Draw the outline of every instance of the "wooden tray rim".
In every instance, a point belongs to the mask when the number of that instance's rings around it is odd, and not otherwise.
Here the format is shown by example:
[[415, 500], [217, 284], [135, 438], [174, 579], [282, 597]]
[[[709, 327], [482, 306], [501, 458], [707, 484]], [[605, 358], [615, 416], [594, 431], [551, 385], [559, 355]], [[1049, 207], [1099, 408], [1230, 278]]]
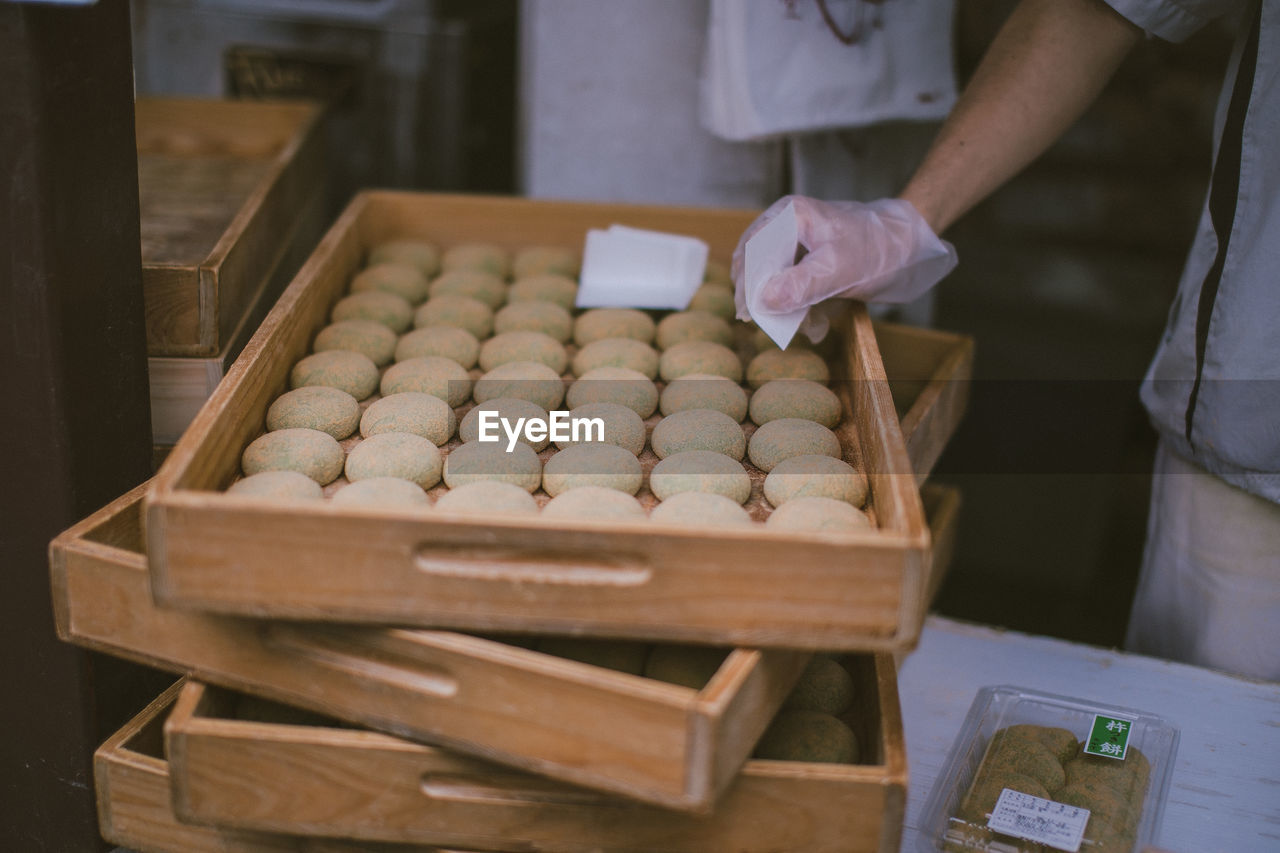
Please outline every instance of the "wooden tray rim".
[[[191, 734], [238, 739], [257, 733], [270, 733], [273, 738], [289, 742], [344, 749], [373, 747], [424, 756], [450, 752], [446, 748], [410, 741], [377, 731], [237, 720], [203, 715], [199, 710], [205, 694], [212, 686], [195, 678], [188, 678], [180, 685], [182, 689], [165, 726], [166, 743], [173, 734]], [[878, 710], [881, 722], [878, 748], [884, 760], [880, 763], [851, 765], [758, 759], [748, 759], [741, 772], [755, 777], [780, 779], [823, 779], [856, 783], [906, 784], [908, 771], [901, 729], [902, 721], [896, 682], [896, 671], [892, 656], [886, 653], [870, 653], [874, 660]], [[494, 770], [524, 772], [493, 764]], [[469, 760], [485, 761], [474, 756], [459, 755]]]
[[[745, 212], [721, 208], [681, 207], [550, 201], [493, 196], [414, 193], [409, 191], [367, 190], [356, 195], [307, 260], [188, 429], [160, 468], [147, 498], [147, 514], [168, 505], [196, 508], [207, 503], [261, 507], [264, 502], [193, 485], [193, 464], [201, 448], [211, 436], [224, 404], [254, 364], [253, 354], [267, 349], [269, 340], [314, 279], [329, 266], [348, 232], [358, 233], [361, 215], [369, 206], [390, 199], [473, 205], [528, 205], [530, 210], [622, 210], [658, 214], [672, 210], [711, 217], [740, 216]], [[928, 548], [928, 533], [918, 499], [897, 474], [883, 474], [893, 501], [907, 517], [900, 523], [893, 517], [881, 519], [881, 529], [840, 533], [809, 533], [743, 528], [725, 532], [690, 531], [658, 524], [648, 529], [664, 536], [725, 541], [741, 537], [786, 542], [824, 542], [862, 547], [883, 541], [891, 547], [922, 551]], [[550, 537], [557, 530], [601, 530], [623, 534], [629, 532], [627, 525], [605, 522], [557, 520], [555, 526], [518, 519], [482, 518], [433, 511], [451, 524], [479, 531], [491, 526], [534, 532]], [[890, 399], [887, 407], [890, 421], [885, 422], [883, 397], [887, 397], [887, 378], [876, 351], [866, 379], [878, 387], [876, 420], [887, 433], [891, 469], [904, 472], [911, 470], [901, 429]], [[865, 308], [854, 307], [849, 343], [861, 342], [865, 349], [874, 350], [875, 337]], [[291, 506], [281, 514], [327, 512], [355, 518], [366, 514], [348, 507]], [[371, 515], [423, 520], [423, 515], [380, 508]], [[147, 525], [152, 531], [161, 525]]]
[[251, 112], [275, 111], [291, 116], [295, 126], [282, 146], [269, 157], [270, 166], [241, 205], [231, 222], [205, 258], [185, 263], [170, 263], [142, 262], [147, 269], [216, 272], [240, 240], [263, 205], [267, 195], [323, 120], [326, 109], [322, 102], [304, 99], [274, 99], [270, 101], [242, 101], [212, 97], [205, 98], [186, 96], [147, 96], [139, 100], [158, 107], [167, 104], [206, 107], [217, 104], [216, 109], [230, 109]]

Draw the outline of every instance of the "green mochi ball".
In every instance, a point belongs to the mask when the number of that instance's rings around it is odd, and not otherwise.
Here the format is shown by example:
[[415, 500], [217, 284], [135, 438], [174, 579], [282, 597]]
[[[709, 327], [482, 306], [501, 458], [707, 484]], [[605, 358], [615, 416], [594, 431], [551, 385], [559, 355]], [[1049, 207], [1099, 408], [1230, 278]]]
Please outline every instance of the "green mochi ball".
[[312, 429], [288, 428], [266, 433], [251, 442], [242, 454], [242, 468], [248, 477], [261, 472], [288, 470], [304, 474], [323, 486], [338, 478], [343, 468], [343, 451], [337, 440], [327, 433]]
[[781, 379], [805, 379], [825, 384], [829, 379], [829, 369], [821, 356], [810, 350], [789, 348], [785, 351], [777, 349], [766, 350], [758, 354], [749, 362], [746, 373], [747, 381], [753, 388], [757, 388], [772, 380]]
[[366, 320], [380, 323], [388, 327], [392, 332], [399, 334], [408, 329], [413, 320], [414, 313], [412, 305], [402, 297], [385, 291], [364, 291], [346, 296], [336, 304], [331, 314], [332, 321], [337, 322], [349, 320]]
[[542, 464], [536, 453], [526, 444], [517, 442], [509, 452], [503, 442], [475, 442], [461, 445], [450, 452], [445, 461], [444, 470], [444, 480], [451, 490], [476, 481], [492, 480], [509, 483], [518, 486], [531, 493], [539, 488], [542, 478]]
[[437, 511], [474, 515], [538, 515], [538, 505], [528, 490], [512, 483], [495, 480], [476, 480], [453, 487], [436, 501], [435, 507]]
[[466, 330], [479, 341], [485, 339], [492, 333], [494, 318], [492, 309], [484, 302], [465, 295], [452, 294], [431, 297], [412, 314], [413, 325], [417, 328], [423, 328], [437, 326], [449, 326]]
[[659, 363], [659, 374], [663, 380], [670, 382], [680, 377], [692, 374], [708, 374], [726, 377], [736, 383], [742, 381], [743, 373], [741, 362], [735, 352], [724, 345], [709, 341], [688, 341], [675, 344], [663, 351]]
[[574, 277], [578, 274], [580, 264], [577, 250], [556, 246], [529, 246], [516, 251], [512, 264], [512, 275], [517, 280], [532, 276], [550, 274]]
[[810, 660], [784, 703], [784, 708], [817, 711], [839, 717], [851, 708], [855, 697], [853, 680], [848, 671], [837, 661], [824, 655], [815, 655]]
[[389, 363], [393, 356], [397, 341], [396, 334], [383, 324], [370, 320], [347, 320], [334, 323], [321, 330], [316, 337], [313, 348], [316, 353], [331, 350], [347, 350], [361, 353], [379, 366]]
[[810, 710], [784, 710], [779, 712], [758, 743], [754, 755], [758, 759], [816, 763], [852, 764], [857, 762], [859, 755], [858, 741], [854, 733], [843, 721], [832, 715]]
[[807, 455], [824, 455], [836, 458], [842, 456], [839, 438], [829, 429], [807, 419], [785, 418], [771, 421], [758, 428], [752, 436], [748, 445], [748, 455], [752, 463], [763, 471], [768, 472], [781, 462], [791, 457]]
[[657, 324], [655, 339], [659, 349], [664, 350], [676, 344], [692, 341], [707, 341], [717, 343], [727, 347], [733, 345], [733, 332], [727, 321], [720, 317], [708, 312], [696, 310], [670, 313]]
[[548, 461], [543, 472], [542, 485], [545, 491], [553, 497], [576, 487], [591, 486], [614, 489], [633, 496], [643, 483], [643, 471], [638, 458], [627, 450], [616, 445], [595, 443], [574, 445], [558, 452]]
[[425, 492], [418, 484], [396, 477], [373, 477], [350, 483], [335, 493], [333, 500], [334, 505], [355, 506], [411, 506], [426, 507], [429, 502]]
[[752, 421], [758, 425], [784, 418], [797, 418], [810, 420], [833, 429], [841, 421], [841, 404], [835, 393], [825, 386], [812, 380], [792, 379], [775, 379], [764, 384], [751, 395], [749, 410]]
[[312, 385], [295, 389], [280, 396], [269, 407], [266, 417], [266, 429], [270, 431], [293, 428], [301, 428], [317, 430], [327, 433], [337, 440], [345, 439], [353, 433], [358, 425], [361, 417], [359, 404], [352, 395], [340, 389], [322, 385]]
[[416, 266], [390, 262], [382, 262], [370, 266], [356, 274], [351, 283], [350, 289], [352, 293], [372, 291], [380, 291], [392, 293], [403, 298], [411, 304], [422, 303], [428, 296], [428, 279]]
[[542, 333], [563, 344], [571, 338], [574, 320], [566, 309], [550, 301], [531, 300], [508, 304], [499, 310], [494, 316], [494, 330], [499, 335], [509, 332], [522, 331]]
[[742, 429], [737, 422], [727, 415], [714, 409], [687, 409], [665, 417], [655, 426], [651, 439], [651, 445], [656, 455], [660, 458], [691, 450], [707, 450], [723, 454], [737, 460], [742, 459], [746, 449], [747, 441]]
[[482, 345], [478, 362], [482, 370], [489, 371], [501, 365], [513, 362], [538, 362], [546, 365], [559, 374], [564, 372], [569, 361], [564, 346], [548, 334], [532, 331], [510, 331], [494, 336]]
[[394, 477], [415, 483], [423, 489], [430, 488], [440, 481], [442, 468], [441, 454], [435, 444], [423, 437], [408, 433], [389, 432], [375, 434], [363, 440], [351, 450], [346, 459], [345, 472], [348, 480], [352, 482], [378, 477]]
[[655, 332], [655, 323], [647, 314], [637, 309], [623, 308], [595, 308], [585, 312], [575, 321], [574, 340], [581, 347], [598, 340], [622, 337], [631, 338], [647, 344], [653, 340]]
[[447, 358], [456, 362], [463, 367], [469, 369], [475, 366], [479, 358], [480, 344], [476, 337], [466, 329], [452, 326], [441, 325], [421, 327], [402, 336], [394, 346], [394, 359], [398, 362], [421, 357], [434, 356]]
[[321, 486], [313, 479], [305, 474], [292, 470], [267, 470], [248, 476], [236, 481], [228, 489], [226, 493], [259, 498], [284, 501], [299, 500], [320, 500], [324, 496]]
[[471, 395], [472, 381], [466, 369], [450, 359], [437, 356], [425, 356], [396, 363], [386, 370], [381, 379], [381, 392], [385, 397], [406, 392], [418, 392], [438, 397], [446, 402], [451, 407], [461, 406]]
[[623, 405], [631, 409], [642, 418], [647, 418], [657, 409], [659, 394], [654, 382], [639, 372], [625, 368], [615, 367], [598, 367], [581, 376], [570, 385], [565, 398], [571, 410], [590, 403], [612, 402]]
[[787, 458], [773, 467], [765, 479], [763, 489], [766, 498], [772, 506], [778, 507], [790, 500], [802, 497], [824, 497], [843, 501], [860, 508], [866, 502], [868, 486], [866, 477], [844, 461], [820, 454], [812, 454]]
[[647, 517], [642, 505], [635, 497], [617, 489], [598, 485], [583, 485], [572, 487], [556, 495], [542, 510], [542, 517], [550, 519], [592, 519], [614, 521], [644, 521]]
[[371, 250], [368, 261], [371, 266], [380, 263], [395, 263], [414, 266], [425, 276], [429, 278], [437, 273], [440, 267], [440, 251], [436, 245], [424, 240], [400, 239], [380, 243]]
[[659, 500], [665, 500], [674, 495], [685, 492], [704, 492], [722, 495], [744, 505], [749, 498], [751, 491], [751, 480], [742, 464], [722, 454], [710, 451], [696, 450], [674, 454], [660, 461], [652, 470], [649, 481], [650, 489]]
[[722, 495], [698, 492], [682, 492], [671, 496], [661, 502], [650, 514], [650, 519], [655, 522], [696, 528], [719, 527], [747, 527], [754, 524], [750, 515], [739, 503]]
[[481, 242], [469, 242], [455, 245], [446, 250], [442, 258], [442, 267], [445, 271], [462, 270], [483, 271], [504, 280], [511, 272], [511, 259], [507, 250], [493, 243]]
[[429, 292], [432, 299], [447, 295], [468, 297], [484, 303], [491, 309], [495, 310], [505, 303], [507, 287], [502, 278], [487, 271], [468, 269], [447, 270], [431, 282]]
[[810, 532], [850, 532], [872, 528], [866, 514], [846, 502], [822, 497], [800, 497], [787, 502], [773, 511], [766, 521], [766, 527], [771, 529]]
[[668, 416], [681, 411], [706, 408], [722, 412], [738, 423], [746, 417], [748, 410], [748, 393], [736, 382], [723, 376], [693, 373], [681, 376], [667, 384], [660, 397], [660, 407], [663, 414]]
[[295, 389], [310, 386], [325, 386], [338, 389], [345, 392], [357, 400], [362, 400], [373, 394], [378, 387], [378, 368], [368, 357], [356, 352], [344, 350], [329, 350], [304, 357], [293, 368], [290, 374], [290, 386]]
[[457, 426], [456, 415], [447, 402], [433, 395], [417, 392], [403, 392], [380, 398], [366, 409], [360, 420], [361, 435], [366, 438], [382, 433], [395, 432], [408, 433], [421, 436], [440, 448], [451, 438]]
[[574, 279], [558, 274], [545, 273], [518, 277], [508, 290], [508, 303], [515, 303], [529, 301], [547, 301], [558, 305], [568, 311], [572, 311], [575, 305], [578, 287]]
[[649, 344], [630, 338], [606, 338], [594, 341], [580, 348], [572, 360], [572, 372], [579, 377], [597, 368], [604, 367], [616, 367], [629, 369], [640, 373], [651, 380], [657, 377], [659, 355]]
[[489, 371], [475, 382], [474, 395], [476, 403], [483, 403], [499, 398], [520, 398], [534, 403], [548, 412], [560, 405], [565, 395], [565, 385], [558, 372], [541, 362], [508, 362]]

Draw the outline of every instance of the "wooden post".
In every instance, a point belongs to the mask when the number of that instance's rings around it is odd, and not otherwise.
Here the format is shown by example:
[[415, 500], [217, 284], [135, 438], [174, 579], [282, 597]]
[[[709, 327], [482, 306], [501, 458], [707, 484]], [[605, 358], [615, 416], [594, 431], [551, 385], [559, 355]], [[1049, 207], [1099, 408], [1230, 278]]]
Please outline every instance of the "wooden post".
[[0, 447], [4, 448], [5, 486], [0, 497], [0, 612], [3, 647], [0, 700], [0, 821], [8, 847], [33, 851], [93, 850], [99, 844], [92, 786], [91, 755], [99, 737], [93, 685], [106, 700], [122, 700], [117, 680], [82, 652], [57, 642], [52, 621], [46, 550], [51, 536], [149, 475], [151, 445], [143, 320], [129, 13], [127, 0], [104, 0], [91, 6], [0, 3], [0, 268]]

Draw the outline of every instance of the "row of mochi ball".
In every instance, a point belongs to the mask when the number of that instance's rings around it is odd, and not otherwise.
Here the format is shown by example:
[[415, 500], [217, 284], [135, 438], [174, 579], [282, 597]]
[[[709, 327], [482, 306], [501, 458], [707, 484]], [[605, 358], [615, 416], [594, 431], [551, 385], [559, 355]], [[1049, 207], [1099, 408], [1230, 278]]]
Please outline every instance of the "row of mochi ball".
[[[435, 502], [440, 510], [500, 514], [540, 512], [531, 494], [541, 486], [552, 498], [542, 515], [644, 519], [644, 507], [634, 498], [644, 480], [638, 457], [646, 445], [645, 420], [660, 408], [665, 417], [654, 427], [650, 446], [661, 460], [649, 475], [650, 490], [662, 501], [653, 518], [687, 524], [753, 524], [743, 505], [751, 494], [751, 480], [741, 463], [744, 456], [765, 473], [764, 496], [777, 510], [767, 524], [812, 530], [865, 527], [866, 479], [839, 458], [840, 401], [827, 386], [827, 364], [813, 351], [765, 348], [745, 366], [732, 348], [733, 293], [722, 265], [713, 265], [691, 308], [656, 321], [635, 309], [591, 309], [573, 318], [577, 256], [569, 250], [539, 246], [510, 255], [500, 247], [467, 243], [444, 252], [417, 240], [378, 245], [314, 342], [314, 352], [294, 365], [289, 390], [267, 411], [267, 432], [243, 452], [244, 474], [232, 492], [321, 498], [320, 488], [345, 473], [350, 483], [335, 492], [334, 502], [429, 504], [425, 491], [443, 479], [450, 491]], [[577, 416], [604, 421], [604, 442], [562, 442], [544, 468], [537, 454], [550, 442], [526, 436], [508, 452], [505, 441], [478, 442], [479, 414], [489, 409], [508, 419], [544, 419], [563, 402]], [[561, 376], [569, 366], [568, 341], [577, 345], [568, 391]], [[358, 431], [362, 439], [345, 454], [339, 442]], [[455, 411], [473, 397], [477, 404], [459, 423]], [[740, 423], [749, 415], [758, 428], [748, 441]], [[441, 454], [456, 430], [464, 445]], [[748, 398], [743, 379], [756, 391]]]

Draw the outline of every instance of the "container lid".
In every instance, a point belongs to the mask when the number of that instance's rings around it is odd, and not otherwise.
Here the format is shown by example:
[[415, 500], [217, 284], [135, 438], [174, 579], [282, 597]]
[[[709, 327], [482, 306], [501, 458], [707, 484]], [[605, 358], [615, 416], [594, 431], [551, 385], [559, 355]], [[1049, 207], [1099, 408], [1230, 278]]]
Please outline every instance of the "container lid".
[[1058, 850], [1094, 853], [1127, 853], [1156, 842], [1179, 739], [1178, 729], [1158, 716], [1128, 708], [1008, 686], [979, 689], [926, 804], [917, 852], [983, 851], [1025, 853]]

